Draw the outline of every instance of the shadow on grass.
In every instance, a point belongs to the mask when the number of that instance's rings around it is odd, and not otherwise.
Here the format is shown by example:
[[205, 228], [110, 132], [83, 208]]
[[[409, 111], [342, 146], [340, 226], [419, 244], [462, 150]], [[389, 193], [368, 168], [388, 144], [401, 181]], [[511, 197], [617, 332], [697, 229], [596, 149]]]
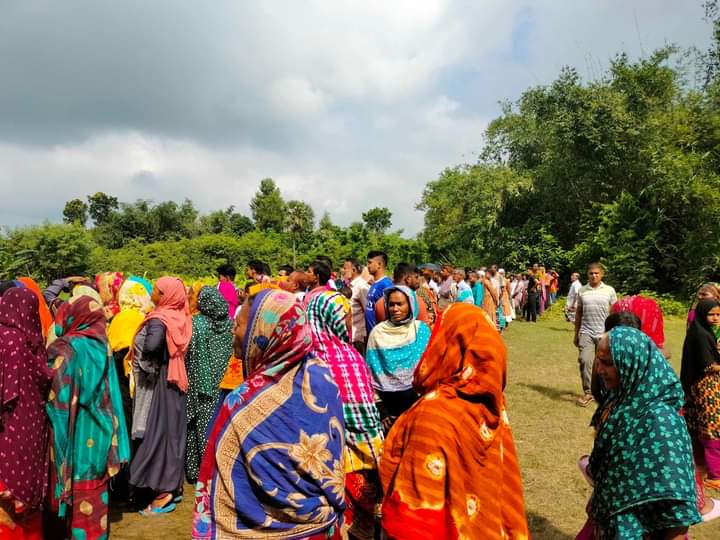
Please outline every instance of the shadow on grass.
[[554, 325], [552, 326], [546, 326], [545, 329], [552, 331], [567, 333], [570, 333], [574, 331], [574, 326], [569, 323], [566, 324], [561, 326]]
[[574, 540], [576, 535], [570, 535], [561, 531], [556, 527], [546, 518], [534, 512], [528, 512], [528, 523], [531, 533], [531, 537], [535, 540]]
[[577, 400], [577, 396], [557, 389], [541, 385], [535, 384], [518, 383], [517, 386], [525, 387], [537, 392], [553, 400], [567, 402], [574, 402]]

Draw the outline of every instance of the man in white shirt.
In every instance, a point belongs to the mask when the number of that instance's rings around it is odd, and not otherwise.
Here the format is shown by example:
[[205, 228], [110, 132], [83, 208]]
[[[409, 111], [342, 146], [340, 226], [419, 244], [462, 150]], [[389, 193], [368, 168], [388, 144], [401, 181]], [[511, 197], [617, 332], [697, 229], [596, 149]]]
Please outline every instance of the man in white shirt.
[[569, 290], [566, 301], [565, 312], [566, 320], [574, 323], [577, 307], [578, 293], [582, 286], [580, 279], [580, 274], [576, 272], [573, 272], [570, 277], [571, 284]]
[[579, 350], [579, 365], [584, 395], [578, 399], [577, 404], [584, 407], [594, 400], [591, 391], [592, 369], [596, 354], [596, 348], [599, 341], [604, 332], [604, 322], [610, 312], [610, 308], [618, 300], [614, 288], [603, 283], [604, 269], [600, 263], [592, 263], [587, 267], [588, 283], [578, 291], [575, 324], [575, 331], [574, 344]]
[[365, 318], [365, 311], [370, 285], [362, 276], [363, 268], [359, 261], [355, 258], [349, 258], [344, 261], [343, 268], [343, 277], [348, 284], [352, 292], [350, 300], [352, 317], [352, 335], [353, 345], [364, 357], [367, 332]]

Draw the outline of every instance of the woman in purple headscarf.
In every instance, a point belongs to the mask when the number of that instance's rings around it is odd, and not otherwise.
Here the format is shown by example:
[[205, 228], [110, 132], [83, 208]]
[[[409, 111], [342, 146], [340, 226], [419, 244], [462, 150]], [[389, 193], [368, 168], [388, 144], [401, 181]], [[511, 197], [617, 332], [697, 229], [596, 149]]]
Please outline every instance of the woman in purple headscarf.
[[38, 309], [39, 303], [35, 294], [28, 289], [15, 287], [5, 292], [0, 303], [0, 539], [33, 540], [42, 538], [42, 520], [40, 508], [46, 493], [48, 480], [48, 453], [49, 425], [45, 410], [47, 394], [53, 375], [52, 370], [48, 368]]

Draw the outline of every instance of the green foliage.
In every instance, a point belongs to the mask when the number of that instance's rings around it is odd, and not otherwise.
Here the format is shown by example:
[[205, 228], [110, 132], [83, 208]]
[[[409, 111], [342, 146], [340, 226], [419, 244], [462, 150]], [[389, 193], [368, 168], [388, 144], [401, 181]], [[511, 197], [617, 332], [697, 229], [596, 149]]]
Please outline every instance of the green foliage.
[[87, 273], [88, 261], [93, 245], [90, 235], [80, 224], [44, 224], [46, 225], [11, 230], [0, 241], [0, 273], [5, 279], [25, 275], [46, 283], [60, 277]]
[[89, 214], [96, 226], [106, 223], [114, 211], [118, 209], [118, 200], [116, 197], [110, 196], [102, 192], [98, 192], [93, 195], [88, 196], [89, 210]]
[[255, 224], [259, 230], [267, 232], [283, 232], [285, 225], [285, 203], [279, 189], [271, 178], [266, 178], [261, 181], [260, 186], [258, 191], [251, 201], [250, 206]]
[[88, 205], [80, 199], [74, 199], [67, 202], [63, 210], [63, 221], [68, 224], [76, 223], [84, 226], [88, 218]]
[[384, 207], [376, 207], [367, 211], [362, 214], [362, 219], [367, 230], [372, 233], [378, 234], [382, 234], [390, 228], [392, 224], [392, 214], [390, 210]]

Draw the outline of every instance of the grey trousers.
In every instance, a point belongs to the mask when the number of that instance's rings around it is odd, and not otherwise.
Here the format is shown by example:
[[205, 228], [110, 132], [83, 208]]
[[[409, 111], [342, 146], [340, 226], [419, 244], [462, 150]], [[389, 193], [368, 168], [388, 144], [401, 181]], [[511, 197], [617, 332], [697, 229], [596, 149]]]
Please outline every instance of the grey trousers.
[[578, 341], [578, 345], [579, 355], [578, 360], [584, 394], [591, 394], [592, 369], [596, 353], [596, 347], [600, 338], [594, 338], [587, 334], [580, 333]]

